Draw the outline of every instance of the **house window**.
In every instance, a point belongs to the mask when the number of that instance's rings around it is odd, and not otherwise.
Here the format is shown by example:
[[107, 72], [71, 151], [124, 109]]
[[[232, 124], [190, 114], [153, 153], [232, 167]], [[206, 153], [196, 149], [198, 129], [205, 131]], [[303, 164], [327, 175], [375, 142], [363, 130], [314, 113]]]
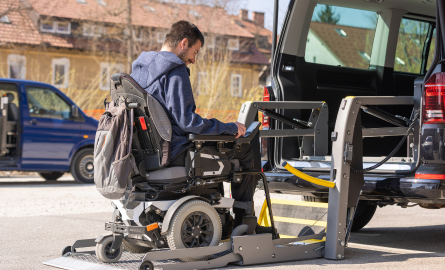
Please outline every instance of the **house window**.
[[65, 58], [61, 58], [57, 59], [53, 59], [52, 62], [52, 83], [55, 87], [66, 88], [68, 87], [69, 81], [69, 69], [70, 63], [69, 59]]
[[197, 95], [205, 95], [206, 93], [207, 77], [207, 73], [205, 72], [198, 72], [197, 87]]
[[94, 37], [98, 37], [102, 35], [102, 27], [98, 25], [88, 24], [84, 24], [83, 27], [83, 35], [86, 36]]
[[55, 32], [55, 21], [52, 21], [46, 20], [41, 22], [41, 32], [48, 32], [52, 33]]
[[142, 29], [133, 29], [133, 40], [136, 41], [142, 41], [143, 39], [143, 33]]
[[206, 43], [207, 48], [213, 48], [211, 49], [215, 48], [215, 37], [208, 37], [207, 39], [208, 41]]
[[152, 7], [148, 5], [144, 4], [142, 5], [145, 10], [149, 12], [156, 12], [156, 10]]
[[8, 76], [9, 78], [20, 79], [25, 79], [26, 75], [26, 57], [21, 55], [14, 54], [10, 54], [7, 59], [8, 65]]
[[96, 0], [97, 3], [102, 6], [107, 6], [106, 2], [103, 0]]
[[228, 49], [231, 50], [239, 50], [239, 40], [237, 39], [228, 39]]
[[71, 23], [69, 22], [56, 21], [52, 21], [46, 20], [47, 21], [42, 21], [41, 26], [41, 32], [57, 33], [64, 34], [70, 34], [71, 32]]
[[156, 39], [158, 43], [164, 43], [165, 38], [166, 34], [163, 32], [160, 32], [156, 33]]
[[100, 64], [100, 79], [99, 86], [101, 90], [110, 90], [110, 78], [112, 74], [124, 72], [124, 66], [121, 64], [112, 64], [104, 62]]
[[232, 74], [231, 77], [231, 93], [233, 97], [242, 97], [242, 78], [241, 74]]
[[5, 16], [0, 17], [0, 22], [3, 23], [9, 24], [11, 23], [9, 17], [7, 15], [3, 15]]
[[66, 34], [70, 34], [71, 32], [71, 24], [72, 23], [68, 22], [57, 21], [56, 24], [56, 31], [57, 33]]

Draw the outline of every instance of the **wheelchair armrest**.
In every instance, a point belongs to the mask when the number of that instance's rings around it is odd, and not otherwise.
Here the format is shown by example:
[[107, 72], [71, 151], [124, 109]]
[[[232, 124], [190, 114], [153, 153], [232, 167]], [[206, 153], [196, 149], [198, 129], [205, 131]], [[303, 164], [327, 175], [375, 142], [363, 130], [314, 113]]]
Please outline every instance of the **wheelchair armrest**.
[[258, 132], [261, 125], [261, 123], [257, 121], [253, 122], [252, 122], [250, 126], [247, 128], [246, 133], [244, 137], [240, 137], [235, 140], [235, 143], [239, 144], [250, 143], [250, 142], [255, 136]]
[[191, 141], [206, 141], [225, 142], [231, 142], [235, 141], [235, 135], [202, 135], [192, 134], [188, 134], [188, 140]]

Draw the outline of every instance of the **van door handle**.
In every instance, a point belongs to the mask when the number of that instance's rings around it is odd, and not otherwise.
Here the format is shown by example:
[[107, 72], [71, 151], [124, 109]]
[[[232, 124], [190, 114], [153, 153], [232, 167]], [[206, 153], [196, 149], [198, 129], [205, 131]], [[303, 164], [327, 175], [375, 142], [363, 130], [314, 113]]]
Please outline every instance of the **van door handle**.
[[36, 119], [33, 119], [29, 121], [29, 123], [34, 125], [39, 123], [38, 122]]

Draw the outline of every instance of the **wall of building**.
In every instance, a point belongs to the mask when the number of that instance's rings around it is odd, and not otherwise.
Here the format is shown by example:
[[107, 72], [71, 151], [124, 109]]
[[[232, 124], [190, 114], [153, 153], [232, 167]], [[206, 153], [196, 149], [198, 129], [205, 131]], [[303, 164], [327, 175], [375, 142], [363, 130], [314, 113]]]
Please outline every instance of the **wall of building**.
[[[115, 55], [103, 56], [98, 56], [85, 51], [62, 49], [21, 46], [23, 47], [5, 48], [0, 48], [0, 77], [8, 77], [8, 56], [15, 55], [22, 57], [25, 61], [26, 73], [24, 79], [37, 81], [54, 84], [57, 78], [53, 78], [55, 63], [68, 63], [68, 81], [56, 86], [65, 93], [84, 110], [103, 109], [103, 99], [109, 97], [109, 89], [106, 85], [106, 80], [101, 86], [100, 79], [100, 70], [104, 71], [104, 66], [108, 63], [111, 68], [118, 67], [113, 71], [109, 71], [106, 77], [111, 73], [118, 72], [125, 72], [125, 64], [115, 60], [125, 60]], [[216, 109], [232, 111], [238, 111], [240, 106], [244, 101], [253, 99], [262, 93], [258, 88], [258, 74], [262, 66], [256, 65], [231, 63], [228, 69], [226, 78], [223, 88], [220, 92], [226, 89], [226, 93], [215, 94], [216, 101], [209, 103], [209, 96], [198, 96], [195, 88], [194, 90], [198, 108], [205, 110], [209, 110]], [[238, 76], [241, 80], [241, 96], [231, 95], [232, 79], [232, 75]]]

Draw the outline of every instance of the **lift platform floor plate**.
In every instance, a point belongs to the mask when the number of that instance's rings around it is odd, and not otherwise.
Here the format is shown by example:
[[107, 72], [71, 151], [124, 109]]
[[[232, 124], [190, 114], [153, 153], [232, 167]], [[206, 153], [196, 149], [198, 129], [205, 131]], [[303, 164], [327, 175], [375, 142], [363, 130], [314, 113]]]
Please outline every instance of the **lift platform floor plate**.
[[[115, 263], [104, 263], [97, 258], [95, 254], [79, 253], [71, 253], [70, 255], [61, 257], [44, 262], [43, 264], [63, 269], [72, 270], [123, 270], [121, 269], [130, 270], [138, 270], [143, 258], [145, 255], [145, 253], [136, 254], [124, 251], [119, 261]], [[178, 259], [171, 260], [153, 261], [155, 269], [162, 269], [162, 265], [167, 264], [171, 264], [182, 263], [182, 261]], [[230, 251], [226, 251], [211, 256], [210, 260], [211, 259], [217, 258], [230, 253]]]

